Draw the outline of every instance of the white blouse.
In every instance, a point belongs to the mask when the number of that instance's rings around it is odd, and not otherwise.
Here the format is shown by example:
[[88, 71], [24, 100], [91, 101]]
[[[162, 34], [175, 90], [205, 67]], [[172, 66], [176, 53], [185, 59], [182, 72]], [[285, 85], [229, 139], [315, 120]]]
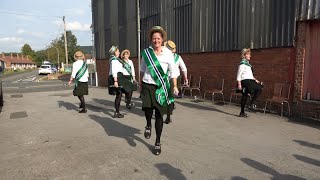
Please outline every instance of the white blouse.
[[[167, 72], [169, 69], [170, 74], [170, 78], [177, 78], [178, 76], [174, 70], [174, 58], [173, 54], [169, 49], [162, 47], [161, 53], [158, 55], [156, 55], [157, 58], [164, 72]], [[156, 82], [153, 79], [143, 57], [142, 56], [142, 61], [140, 67], [140, 71], [144, 73], [142, 80], [144, 82], [150, 84], [155, 84], [156, 86]]]
[[237, 81], [241, 81], [247, 79], [255, 79], [253, 75], [251, 67], [247, 65], [243, 64], [241, 64], [240, 66], [239, 64], [237, 75]]
[[[135, 71], [133, 63], [129, 58], [128, 63], [130, 65], [131, 69], [132, 76], [135, 77]], [[123, 68], [123, 75], [130, 75], [124, 67]], [[124, 61], [126, 61], [125, 59]]]
[[176, 73], [178, 77], [179, 75], [180, 77], [180, 71], [179, 67], [182, 69], [180, 70], [184, 72], [187, 71], [187, 68], [182, 58], [181, 57], [180, 55], [179, 58], [177, 62], [178, 63], [174, 63], [174, 73]]
[[113, 77], [117, 77], [117, 73], [119, 72], [123, 73], [123, 67], [121, 63], [117, 60], [112, 60], [110, 64], [109, 73], [109, 75], [112, 75]]
[[[74, 78], [75, 80], [76, 74], [79, 70], [80, 70], [82, 66], [84, 61], [82, 60], [78, 60], [74, 62], [72, 68], [72, 75], [71, 73], [72, 78]], [[81, 82], [88, 82], [89, 73], [88, 72], [88, 68], [85, 73], [79, 80]]]

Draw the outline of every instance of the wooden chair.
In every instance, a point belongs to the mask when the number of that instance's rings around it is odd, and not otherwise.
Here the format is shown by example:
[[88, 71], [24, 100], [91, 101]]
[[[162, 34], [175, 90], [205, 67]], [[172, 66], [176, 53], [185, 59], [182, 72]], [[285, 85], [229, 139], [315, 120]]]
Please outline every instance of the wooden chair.
[[212, 100], [214, 103], [214, 98], [215, 94], [221, 94], [223, 99], [223, 103], [225, 104], [224, 95], [223, 93], [224, 89], [224, 79], [222, 79], [221, 83], [218, 83], [216, 87], [217, 88], [213, 88], [215, 89], [205, 91], [204, 96], [204, 100], [206, 96], [206, 93], [208, 93], [212, 94]]
[[290, 114], [290, 106], [289, 102], [290, 94], [291, 84], [283, 83], [276, 83], [274, 87], [273, 95], [271, 99], [267, 99], [265, 105], [264, 112], [265, 114], [265, 110], [266, 112], [268, 102], [270, 102], [270, 109], [271, 107], [271, 103], [279, 103], [281, 106], [281, 116], [283, 116], [283, 104], [286, 103], [287, 103], [288, 111], [289, 116]]
[[[200, 97], [199, 95], [200, 99], [202, 97], [201, 94], [201, 89], [200, 91], [201, 85], [201, 77], [200, 75], [197, 82], [195, 79], [195, 77], [193, 77], [190, 81], [190, 85], [189, 87], [185, 87], [182, 92], [183, 97], [184, 95], [186, 90], [190, 91], [190, 96], [192, 96], [192, 91], [196, 90], [197, 92], [198, 90]], [[191, 78], [191, 75], [190, 76]]]

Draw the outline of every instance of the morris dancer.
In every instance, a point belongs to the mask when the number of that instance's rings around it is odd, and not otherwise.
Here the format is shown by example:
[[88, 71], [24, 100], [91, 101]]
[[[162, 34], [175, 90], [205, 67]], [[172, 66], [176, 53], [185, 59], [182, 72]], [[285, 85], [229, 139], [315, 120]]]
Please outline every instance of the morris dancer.
[[248, 116], [244, 111], [245, 106], [247, 98], [249, 93], [253, 94], [252, 99], [251, 99], [249, 108], [251, 109], [255, 109], [257, 108], [255, 104], [254, 105], [255, 100], [259, 97], [262, 92], [263, 84], [253, 77], [253, 68], [251, 64], [249, 62], [251, 58], [251, 50], [246, 48], [241, 51], [241, 57], [242, 59], [239, 66], [237, 74], [238, 90], [242, 91], [241, 107], [241, 111], [239, 115], [239, 117], [246, 117]]
[[77, 51], [74, 55], [74, 59], [76, 60], [73, 64], [72, 69], [72, 73], [70, 79], [70, 80], [68, 83], [69, 87], [71, 84], [73, 79], [75, 79], [75, 86], [73, 91], [73, 95], [78, 97], [80, 101], [80, 105], [79, 108], [82, 109], [78, 112], [81, 113], [86, 113], [87, 111], [85, 102], [84, 95], [88, 95], [88, 78], [89, 76], [88, 69], [87, 65], [85, 61], [85, 57], [83, 53], [81, 51]]
[[117, 46], [112, 46], [109, 51], [110, 57], [109, 64], [110, 62], [109, 76], [108, 80], [109, 94], [112, 95], [116, 95], [115, 102], [115, 107], [114, 118], [122, 118], [125, 116], [124, 115], [120, 113], [119, 108], [120, 110], [120, 105], [123, 91], [124, 92], [128, 92], [133, 90], [133, 86], [131, 82], [124, 78], [123, 73], [123, 62], [124, 61], [119, 58], [120, 52]]
[[[174, 53], [174, 70], [175, 72], [178, 76], [177, 80], [178, 90], [181, 86], [181, 80], [180, 71], [179, 67], [180, 67], [183, 73], [184, 80], [184, 84], [186, 85], [188, 84], [187, 73], [187, 68], [181, 56], [176, 53], [176, 45], [173, 41], [169, 40], [164, 43], [164, 46]], [[166, 119], [164, 122], [164, 123], [169, 124], [171, 121], [172, 123], [172, 118], [170, 117], [172, 114], [172, 112], [168, 112]], [[173, 81], [174, 80], [170, 79], [171, 92], [173, 93]], [[168, 109], [171, 110], [174, 108], [174, 103], [173, 103], [169, 106], [173, 106], [172, 107]]]
[[[126, 49], [121, 52], [121, 58], [123, 61], [123, 72], [124, 78], [125, 78], [132, 83], [136, 83], [135, 75], [135, 71], [133, 63], [129, 58], [130, 56], [130, 51], [127, 49]], [[124, 94], [125, 93], [126, 106], [128, 109], [132, 109], [130, 108], [135, 105], [132, 103], [131, 102], [133, 91], [126, 92], [125, 90]]]
[[174, 102], [173, 96], [170, 90], [170, 86], [168, 74], [169, 72], [174, 84], [174, 93], [178, 95], [177, 80], [177, 76], [173, 71], [174, 65], [173, 63], [174, 61], [172, 52], [166, 48], [161, 45], [166, 38], [166, 32], [159, 26], [154, 26], [149, 32], [148, 36], [150, 41], [152, 45], [142, 51], [142, 56], [141, 71], [143, 75], [141, 87], [142, 109], [145, 113], [147, 123], [144, 134], [145, 138], [148, 139], [151, 137], [151, 119], [153, 115], [153, 110], [155, 110], [155, 120], [156, 140], [154, 150], [155, 155], [159, 155], [161, 152], [161, 147], [160, 140], [163, 127], [163, 115], [167, 114], [169, 105]]

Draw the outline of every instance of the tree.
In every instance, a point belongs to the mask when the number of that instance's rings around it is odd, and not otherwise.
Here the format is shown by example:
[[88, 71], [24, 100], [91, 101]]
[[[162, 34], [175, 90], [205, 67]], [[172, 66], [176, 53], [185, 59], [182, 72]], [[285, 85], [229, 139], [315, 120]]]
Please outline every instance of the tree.
[[29, 55], [33, 60], [35, 58], [35, 54], [34, 49], [33, 51], [29, 44], [24, 44], [22, 48], [21, 49], [22, 54], [25, 55]]
[[[76, 36], [72, 34], [72, 31], [68, 30], [67, 32], [66, 30], [67, 41], [68, 55], [68, 59], [70, 63], [74, 61], [74, 60], [73, 56], [75, 52], [80, 50], [79, 46], [77, 44], [77, 40]], [[62, 35], [57, 43], [60, 44], [58, 45], [64, 47], [65, 40], [64, 39], [64, 34], [62, 34]]]

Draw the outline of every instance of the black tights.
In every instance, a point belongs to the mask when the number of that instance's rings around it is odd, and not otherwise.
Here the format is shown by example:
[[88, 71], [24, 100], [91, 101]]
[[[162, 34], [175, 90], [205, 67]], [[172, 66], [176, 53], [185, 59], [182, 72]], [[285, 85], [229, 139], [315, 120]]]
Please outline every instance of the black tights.
[[[255, 100], [261, 95], [262, 91], [262, 89], [257, 89], [252, 96], [250, 103], [250, 105], [254, 104]], [[248, 94], [247, 93], [243, 93], [241, 101], [241, 113], [244, 113], [244, 110], [248, 96]]]
[[85, 109], [86, 108], [85, 105], [85, 100], [83, 94], [82, 96], [78, 96], [79, 99], [81, 104], [80, 105], [81, 108]]
[[241, 113], [244, 113], [244, 110], [246, 103], [248, 95], [249, 94], [245, 93], [243, 95], [242, 93], [241, 106]]
[[119, 113], [121, 99], [122, 97], [122, 92], [119, 90], [118, 90], [116, 95], [115, 102], [115, 107], [116, 113]]
[[130, 104], [131, 102], [133, 92], [132, 91], [130, 92], [125, 92], [125, 94], [126, 104]]
[[147, 122], [147, 126], [150, 127], [151, 127], [151, 121], [153, 114], [153, 109], [155, 109], [155, 116], [156, 122], [155, 120], [156, 137], [156, 143], [160, 143], [161, 133], [162, 135], [163, 123], [163, 119], [159, 110], [157, 109], [159, 108], [145, 108], [145, 115]]

